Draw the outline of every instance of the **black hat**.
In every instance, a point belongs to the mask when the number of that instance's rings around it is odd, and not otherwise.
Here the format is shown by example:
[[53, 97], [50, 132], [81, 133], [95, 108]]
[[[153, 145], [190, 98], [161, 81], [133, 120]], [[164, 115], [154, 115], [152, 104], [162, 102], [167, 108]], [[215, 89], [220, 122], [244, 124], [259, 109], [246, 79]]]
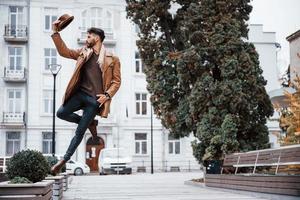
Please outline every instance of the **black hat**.
[[86, 31], [89, 33], [93, 33], [99, 35], [100, 38], [103, 43], [104, 38], [105, 40], [105, 35], [103, 30], [99, 28], [93, 27], [90, 28]]

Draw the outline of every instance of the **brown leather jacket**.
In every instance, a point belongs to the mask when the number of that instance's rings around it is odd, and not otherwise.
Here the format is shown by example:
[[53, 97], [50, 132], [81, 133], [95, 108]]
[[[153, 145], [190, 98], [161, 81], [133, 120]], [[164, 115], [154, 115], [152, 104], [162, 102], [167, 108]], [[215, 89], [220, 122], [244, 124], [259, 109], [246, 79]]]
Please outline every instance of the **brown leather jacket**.
[[[78, 86], [80, 76], [81, 68], [85, 62], [89, 59], [92, 54], [92, 51], [86, 47], [81, 48], [77, 49], [69, 49], [61, 38], [59, 33], [55, 33], [51, 35], [53, 40], [59, 54], [60, 55], [66, 58], [77, 60], [75, 69], [73, 74], [69, 82], [62, 100], [64, 105], [74, 93]], [[104, 65], [101, 67], [102, 71], [103, 84], [104, 92], [107, 92], [111, 98], [104, 103], [104, 107], [97, 115], [102, 117], [107, 118], [108, 114], [110, 111], [110, 105], [113, 97], [118, 90], [121, 84], [120, 61], [118, 57], [114, 56], [110, 53], [106, 53], [104, 60]]]

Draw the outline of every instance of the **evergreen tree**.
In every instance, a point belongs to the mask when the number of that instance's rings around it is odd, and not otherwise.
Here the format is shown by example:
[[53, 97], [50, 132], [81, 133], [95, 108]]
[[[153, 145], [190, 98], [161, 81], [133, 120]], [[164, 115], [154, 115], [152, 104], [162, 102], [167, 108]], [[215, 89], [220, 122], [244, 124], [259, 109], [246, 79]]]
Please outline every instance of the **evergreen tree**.
[[[161, 120], [163, 124], [175, 138], [183, 137], [193, 133], [198, 140], [192, 142], [194, 155], [200, 162], [204, 160], [219, 159], [226, 153], [238, 151], [244, 151], [268, 147], [268, 131], [265, 125], [267, 117], [273, 115], [273, 108], [265, 89], [266, 81], [263, 77], [254, 45], [246, 41], [248, 34], [247, 21], [252, 8], [249, 4], [250, 0], [127, 0], [127, 16], [140, 28], [139, 39], [137, 43], [141, 56], [146, 67], [145, 71], [148, 91], [150, 92], [154, 111]], [[177, 9], [173, 15], [170, 11], [171, 5], [177, 5]]]

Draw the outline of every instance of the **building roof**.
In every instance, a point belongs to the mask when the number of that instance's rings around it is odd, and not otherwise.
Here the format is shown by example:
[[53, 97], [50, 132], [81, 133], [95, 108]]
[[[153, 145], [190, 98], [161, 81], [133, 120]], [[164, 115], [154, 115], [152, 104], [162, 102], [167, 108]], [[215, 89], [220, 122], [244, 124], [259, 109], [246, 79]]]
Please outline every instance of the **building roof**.
[[289, 41], [290, 42], [300, 37], [300, 30], [299, 30], [295, 32], [286, 38], [288, 42]]

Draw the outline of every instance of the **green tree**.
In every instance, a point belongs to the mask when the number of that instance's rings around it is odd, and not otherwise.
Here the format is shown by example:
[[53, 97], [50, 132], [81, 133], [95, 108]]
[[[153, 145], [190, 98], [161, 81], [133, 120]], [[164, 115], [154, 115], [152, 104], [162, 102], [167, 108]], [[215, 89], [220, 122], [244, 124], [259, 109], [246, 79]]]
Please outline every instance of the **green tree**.
[[249, 4], [250, 0], [127, 0], [127, 15], [140, 29], [139, 38], [137, 45], [146, 68], [146, 74], [147, 88], [151, 95], [151, 99], [156, 115], [161, 119], [162, 123], [175, 138], [187, 136], [192, 132], [198, 140], [192, 142], [194, 155], [201, 162], [205, 160], [220, 159], [226, 153], [237, 151], [244, 151], [268, 147], [268, 131], [265, 125], [267, 117], [273, 115], [273, 108], [265, 89], [266, 81], [262, 75], [262, 71], [259, 65], [258, 55], [253, 44], [246, 42], [248, 35], [247, 21], [252, 8]]

